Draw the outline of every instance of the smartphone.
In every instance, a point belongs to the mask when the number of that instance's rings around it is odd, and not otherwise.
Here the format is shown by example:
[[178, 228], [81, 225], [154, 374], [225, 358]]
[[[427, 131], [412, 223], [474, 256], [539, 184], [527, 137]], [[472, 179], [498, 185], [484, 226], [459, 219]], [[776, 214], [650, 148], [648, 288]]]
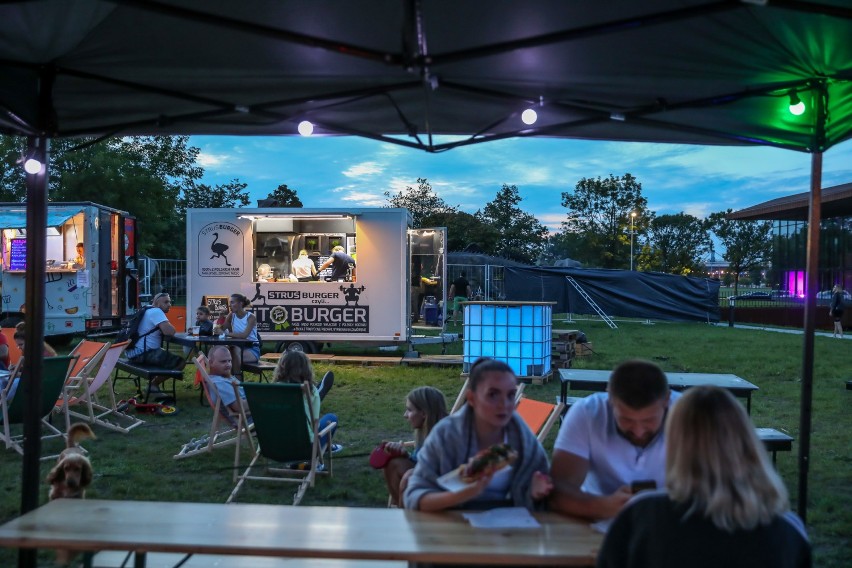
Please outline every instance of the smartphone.
[[635, 494], [641, 491], [649, 490], [653, 490], [657, 488], [657, 483], [653, 480], [639, 480], [631, 483], [630, 488], [632, 493]]

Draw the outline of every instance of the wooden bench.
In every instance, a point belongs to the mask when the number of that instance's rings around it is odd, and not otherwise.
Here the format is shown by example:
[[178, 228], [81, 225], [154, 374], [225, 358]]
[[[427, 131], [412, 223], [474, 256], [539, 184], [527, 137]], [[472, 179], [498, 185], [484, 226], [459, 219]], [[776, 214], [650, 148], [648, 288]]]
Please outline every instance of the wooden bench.
[[[173, 400], [177, 401], [176, 390], [176, 380], [184, 379], [183, 370], [181, 370], [139, 366], [122, 359], [116, 363], [116, 369], [113, 381], [113, 388], [115, 391], [115, 383], [120, 379], [132, 379], [136, 387], [138, 396], [143, 399], [143, 403], [147, 403], [150, 396], [153, 378], [167, 378], [161, 385], [165, 386], [168, 379], [172, 379], [171, 394]], [[147, 380], [147, 386], [143, 394], [141, 385], [141, 380]], [[121, 376], [122, 371], [127, 376]]]
[[773, 465], [776, 465], [776, 453], [779, 451], [791, 451], [794, 438], [785, 433], [773, 428], [756, 428], [759, 439], [764, 443], [767, 451], [771, 452]]
[[249, 372], [258, 375], [258, 382], [270, 382], [268, 377], [264, 376], [266, 372], [272, 373], [278, 364], [262, 361], [256, 362], [242, 362], [242, 372]]

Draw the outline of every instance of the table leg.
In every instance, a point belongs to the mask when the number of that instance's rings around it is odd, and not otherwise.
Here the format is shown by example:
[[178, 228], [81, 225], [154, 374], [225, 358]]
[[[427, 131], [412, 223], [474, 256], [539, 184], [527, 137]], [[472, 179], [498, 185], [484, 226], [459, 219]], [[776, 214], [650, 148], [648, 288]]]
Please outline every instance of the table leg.
[[136, 551], [134, 557], [134, 568], [145, 568], [146, 566], [147, 552], [142, 552]]

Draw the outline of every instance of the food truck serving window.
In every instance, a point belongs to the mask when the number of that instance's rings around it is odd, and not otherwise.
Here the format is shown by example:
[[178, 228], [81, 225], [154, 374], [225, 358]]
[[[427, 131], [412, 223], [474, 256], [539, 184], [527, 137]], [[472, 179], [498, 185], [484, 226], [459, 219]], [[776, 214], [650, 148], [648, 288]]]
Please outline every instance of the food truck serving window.
[[319, 272], [323, 264], [329, 259], [337, 247], [342, 247], [343, 253], [349, 257], [355, 257], [355, 216], [344, 214], [334, 214], [322, 215], [306, 214], [300, 215], [265, 216], [253, 218], [254, 276], [257, 282], [321, 282], [329, 279], [334, 275], [341, 280], [354, 281], [354, 262], [348, 264], [344, 274], [339, 270], [333, 275], [331, 266]]

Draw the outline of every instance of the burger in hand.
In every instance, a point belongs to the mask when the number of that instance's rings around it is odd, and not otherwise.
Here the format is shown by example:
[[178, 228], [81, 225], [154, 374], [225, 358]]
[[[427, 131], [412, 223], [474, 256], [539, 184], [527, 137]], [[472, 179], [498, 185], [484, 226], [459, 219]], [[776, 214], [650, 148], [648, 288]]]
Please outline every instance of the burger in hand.
[[497, 444], [479, 452], [469, 460], [467, 464], [463, 464], [459, 469], [460, 479], [465, 483], [473, 483], [506, 467], [515, 461], [519, 454], [509, 446], [505, 444]]

